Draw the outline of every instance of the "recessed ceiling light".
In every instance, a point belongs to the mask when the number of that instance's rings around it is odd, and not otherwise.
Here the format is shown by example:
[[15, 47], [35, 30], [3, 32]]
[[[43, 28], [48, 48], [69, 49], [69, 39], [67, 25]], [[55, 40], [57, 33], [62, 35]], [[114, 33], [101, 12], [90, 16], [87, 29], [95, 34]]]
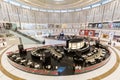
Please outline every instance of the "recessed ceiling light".
[[58, 2], [63, 1], [65, 0], [63, 0], [53, 0], [56, 1], [60, 1]]

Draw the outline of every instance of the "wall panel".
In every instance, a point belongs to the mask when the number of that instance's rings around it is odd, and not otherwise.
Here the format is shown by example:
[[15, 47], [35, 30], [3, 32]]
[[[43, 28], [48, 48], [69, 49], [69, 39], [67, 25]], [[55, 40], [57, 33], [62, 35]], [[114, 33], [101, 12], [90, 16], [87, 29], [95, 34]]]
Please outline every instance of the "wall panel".
[[62, 24], [60, 23], [71, 23], [69, 24], [74, 23], [83, 24], [92, 23], [105, 22], [112, 21], [112, 20], [116, 21], [120, 20], [120, 2], [119, 0], [115, 0], [111, 2], [104, 5], [93, 8], [90, 9], [72, 12], [46, 12], [34, 11], [30, 9], [26, 9], [21, 7], [17, 7], [8, 3], [4, 2], [1, 2], [0, 13], [1, 14], [0, 17], [0, 21], [10, 22], [14, 22], [29, 23], [36, 23], [38, 24], [41, 23], [39, 24], [43, 23], [41, 24], [47, 23], [51, 24], [52, 23], [56, 24], [58, 23]]
[[35, 23], [35, 18], [34, 11], [30, 10], [27, 10], [28, 22], [31, 23]]
[[113, 21], [117, 21], [120, 20], [120, 1], [118, 0], [116, 0], [116, 4], [113, 17]]
[[73, 12], [70, 13], [66, 12], [67, 13], [61, 13], [61, 23], [72, 23], [73, 19]]
[[19, 8], [18, 11], [20, 19], [21, 22], [25, 23], [29, 23], [28, 18], [28, 16], [27, 9], [21, 8]]
[[3, 21], [3, 17], [2, 10], [2, 2], [0, 2], [0, 21]]
[[115, 5], [115, 1], [112, 2], [107, 4], [106, 3], [104, 11], [103, 22], [113, 21], [112, 20], [112, 18]]
[[80, 23], [87, 23], [87, 12], [89, 11], [85, 10], [82, 10], [80, 13]]
[[61, 22], [60, 18], [61, 19], [60, 13], [51, 12], [53, 13], [49, 12], [49, 17], [46, 17], [49, 19], [49, 23], [60, 23]]
[[90, 9], [89, 9], [87, 13], [87, 21], [88, 23], [92, 23], [94, 18], [93, 15], [94, 17], [94, 8]]
[[17, 7], [16, 6], [7, 4], [8, 12], [10, 20], [10, 22], [19, 22], [18, 12], [17, 11]]
[[1, 9], [2, 13], [1, 11], [2, 15], [2, 21], [6, 22], [10, 22], [9, 16], [8, 12], [7, 3], [1, 2]]
[[73, 23], [80, 23], [80, 13], [78, 12], [74, 12], [73, 15]]

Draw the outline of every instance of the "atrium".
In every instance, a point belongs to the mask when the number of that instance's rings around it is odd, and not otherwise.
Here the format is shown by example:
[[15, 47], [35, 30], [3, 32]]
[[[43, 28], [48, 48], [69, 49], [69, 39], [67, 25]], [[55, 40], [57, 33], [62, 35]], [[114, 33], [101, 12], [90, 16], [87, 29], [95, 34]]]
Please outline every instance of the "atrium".
[[0, 0], [0, 80], [120, 80], [120, 49], [120, 10], [119, 12], [120, 6], [120, 0]]

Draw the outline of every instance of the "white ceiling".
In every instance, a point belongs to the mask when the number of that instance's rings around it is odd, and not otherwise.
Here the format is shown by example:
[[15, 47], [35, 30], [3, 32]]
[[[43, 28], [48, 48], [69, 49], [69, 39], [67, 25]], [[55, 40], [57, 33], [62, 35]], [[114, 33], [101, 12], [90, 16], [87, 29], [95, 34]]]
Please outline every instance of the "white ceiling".
[[[66, 5], [75, 3], [79, 1], [83, 1], [81, 0], [28, 0], [29, 2], [40, 3], [48, 4], [53, 5]], [[86, 0], [84, 0], [84, 1], [85, 1]]]
[[100, 1], [102, 0], [15, 0], [26, 4], [27, 4], [37, 7], [45, 8], [50, 9], [65, 9], [78, 8], [86, 6]]

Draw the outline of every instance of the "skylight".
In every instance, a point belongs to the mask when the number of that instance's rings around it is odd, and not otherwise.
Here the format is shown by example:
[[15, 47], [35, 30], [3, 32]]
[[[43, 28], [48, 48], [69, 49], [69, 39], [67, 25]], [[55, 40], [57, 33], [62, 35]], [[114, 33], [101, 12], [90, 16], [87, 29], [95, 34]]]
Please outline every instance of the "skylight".
[[22, 5], [23, 9], [24, 8], [30, 9], [30, 7], [25, 5]]
[[16, 2], [12, 1], [8, 2], [14, 5], [19, 6], [20, 6], [20, 4]]

